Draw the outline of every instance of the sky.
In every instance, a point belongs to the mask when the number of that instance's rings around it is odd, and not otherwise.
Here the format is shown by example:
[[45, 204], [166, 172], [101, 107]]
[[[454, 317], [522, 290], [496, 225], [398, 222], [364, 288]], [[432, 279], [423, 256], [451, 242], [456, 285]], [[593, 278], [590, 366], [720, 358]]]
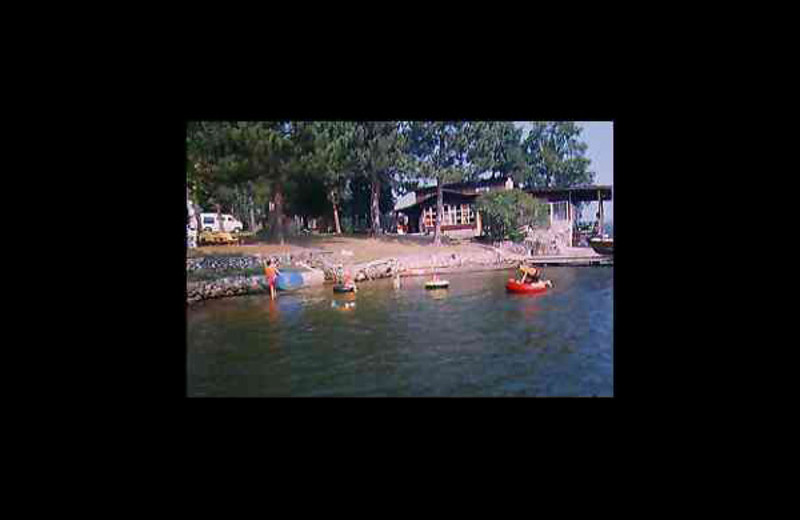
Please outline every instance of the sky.
[[[588, 145], [586, 156], [591, 160], [590, 169], [595, 172], [595, 184], [606, 185], [613, 185], [613, 122], [592, 121], [590, 122], [575, 122], [584, 129], [579, 137]], [[613, 220], [613, 200], [603, 203], [604, 214], [605, 220]], [[531, 127], [529, 122], [514, 122], [525, 129]]]

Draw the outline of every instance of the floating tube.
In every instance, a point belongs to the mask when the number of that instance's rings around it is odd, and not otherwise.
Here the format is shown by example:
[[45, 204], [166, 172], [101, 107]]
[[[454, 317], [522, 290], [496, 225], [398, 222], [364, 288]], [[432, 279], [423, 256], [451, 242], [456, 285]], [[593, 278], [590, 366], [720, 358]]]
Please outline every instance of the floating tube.
[[336, 293], [346, 293], [353, 292], [355, 291], [355, 287], [356, 286], [352, 285], [337, 284], [333, 286], [333, 292]]
[[530, 284], [526, 283], [521, 283], [513, 279], [509, 279], [506, 285], [507, 291], [514, 293], [534, 294], [546, 292], [548, 286], [553, 286], [549, 281], [541, 281]]
[[425, 283], [425, 289], [440, 289], [449, 287], [449, 281], [445, 280], [437, 280], [435, 281], [429, 281]]
[[351, 301], [347, 302], [331, 301], [331, 307], [338, 310], [351, 310], [355, 308], [357, 302]]

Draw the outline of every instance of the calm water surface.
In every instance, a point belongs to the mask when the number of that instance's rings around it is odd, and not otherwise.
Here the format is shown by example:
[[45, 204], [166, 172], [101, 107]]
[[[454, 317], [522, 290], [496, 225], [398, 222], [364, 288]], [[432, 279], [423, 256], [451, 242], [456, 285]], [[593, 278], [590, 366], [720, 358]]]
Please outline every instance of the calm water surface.
[[187, 394], [193, 396], [613, 396], [613, 267], [546, 267], [546, 277], [554, 281], [554, 288], [544, 295], [508, 295], [504, 286], [512, 270], [445, 275], [451, 283], [449, 290], [425, 291], [422, 277], [404, 278], [401, 290], [394, 290], [390, 279], [361, 284], [357, 295], [333, 295], [331, 285], [290, 293], [281, 293], [275, 302], [262, 295], [210, 301], [188, 310]]

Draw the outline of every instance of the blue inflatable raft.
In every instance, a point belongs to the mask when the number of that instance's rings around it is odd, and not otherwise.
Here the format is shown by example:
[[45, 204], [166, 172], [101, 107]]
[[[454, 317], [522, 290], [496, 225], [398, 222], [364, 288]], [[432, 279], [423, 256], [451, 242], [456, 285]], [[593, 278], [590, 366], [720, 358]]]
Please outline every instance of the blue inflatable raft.
[[295, 290], [300, 288], [303, 286], [304, 282], [303, 276], [299, 272], [293, 271], [284, 271], [276, 278], [276, 286], [278, 290], [287, 291]]

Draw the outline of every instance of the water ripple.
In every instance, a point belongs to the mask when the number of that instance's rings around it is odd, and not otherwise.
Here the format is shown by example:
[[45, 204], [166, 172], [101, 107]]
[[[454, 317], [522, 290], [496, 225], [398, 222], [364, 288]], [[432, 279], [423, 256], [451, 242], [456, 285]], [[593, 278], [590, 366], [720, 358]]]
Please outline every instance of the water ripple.
[[328, 286], [282, 295], [275, 301], [256, 296], [210, 302], [188, 313], [187, 389], [190, 395], [395, 395], [399, 396], [438, 395], [611, 395], [613, 375], [613, 268], [546, 268], [546, 275], [555, 281], [557, 289], [538, 298], [506, 294], [504, 287], [508, 272], [497, 272], [448, 275], [452, 287], [437, 296], [423, 288], [421, 278], [395, 292], [389, 279], [364, 284], [353, 300], [357, 306], [348, 310], [330, 308], [334, 298]]

